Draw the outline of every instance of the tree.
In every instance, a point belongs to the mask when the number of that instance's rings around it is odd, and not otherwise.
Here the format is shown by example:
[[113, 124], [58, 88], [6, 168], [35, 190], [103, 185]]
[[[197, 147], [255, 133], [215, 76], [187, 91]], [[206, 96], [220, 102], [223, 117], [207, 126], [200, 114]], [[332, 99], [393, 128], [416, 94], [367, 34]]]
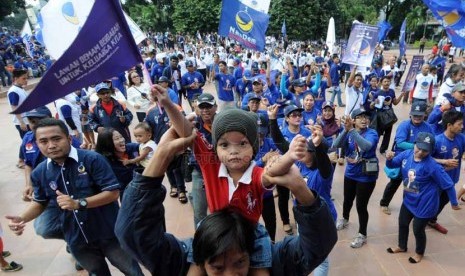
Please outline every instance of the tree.
[[181, 32], [194, 34], [198, 31], [203, 32], [214, 32], [218, 30], [221, 7], [221, 0], [174, 0], [173, 3], [174, 10], [172, 16], [173, 24], [177, 32]]
[[163, 31], [167, 29], [172, 28], [172, 21], [169, 15], [172, 13], [172, 6], [167, 3], [172, 1], [164, 1], [150, 2], [146, 0], [127, 0], [123, 7], [123, 8], [129, 15], [143, 30], [148, 31]]
[[17, 12], [19, 8], [24, 8], [25, 6], [25, 0], [2, 0], [0, 6], [0, 21], [4, 19], [5, 17], [10, 15], [15, 12]]
[[2, 20], [0, 20], [0, 26], [5, 26], [13, 29], [14, 30], [21, 30], [27, 17], [26, 11], [23, 9], [19, 9], [15, 12], [14, 16], [8, 16], [6, 17]]

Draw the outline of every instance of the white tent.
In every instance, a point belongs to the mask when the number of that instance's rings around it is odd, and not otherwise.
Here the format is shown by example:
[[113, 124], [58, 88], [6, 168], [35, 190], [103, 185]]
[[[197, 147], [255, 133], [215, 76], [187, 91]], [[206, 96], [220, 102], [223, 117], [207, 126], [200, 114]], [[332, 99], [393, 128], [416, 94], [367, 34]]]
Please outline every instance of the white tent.
[[327, 31], [326, 44], [328, 47], [330, 53], [333, 54], [333, 48], [336, 42], [335, 28], [335, 24], [334, 19], [332, 16], [329, 21], [328, 29]]

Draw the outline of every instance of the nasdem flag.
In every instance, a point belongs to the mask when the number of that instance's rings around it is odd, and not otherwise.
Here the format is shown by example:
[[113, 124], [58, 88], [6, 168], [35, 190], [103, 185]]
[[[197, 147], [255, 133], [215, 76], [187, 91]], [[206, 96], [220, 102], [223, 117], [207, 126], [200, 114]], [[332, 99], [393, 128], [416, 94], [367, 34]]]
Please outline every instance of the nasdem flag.
[[26, 19], [21, 32], [21, 36], [22, 40], [26, 47], [26, 51], [29, 56], [32, 57], [34, 56], [34, 52], [33, 54], [34, 49], [34, 45], [31, 39], [32, 37], [32, 31], [29, 23], [27, 19]]
[[465, 46], [465, 5], [464, 1], [458, 0], [423, 0], [424, 4], [428, 6], [431, 11], [436, 19], [440, 22], [445, 29], [453, 45], [457, 47], [464, 48]]
[[357, 65], [361, 67], [371, 67], [371, 65], [378, 37], [378, 27], [362, 24], [353, 24], [348, 43], [347, 47], [344, 53], [342, 62], [348, 64]]
[[404, 20], [401, 27], [400, 32], [399, 43], [400, 57], [404, 56], [404, 55], [406, 51], [406, 43], [405, 39], [406, 31], [406, 19], [404, 19]]
[[86, 21], [73, 42], [58, 60], [52, 66], [37, 86], [19, 107], [13, 113], [18, 114], [47, 104], [76, 90], [114, 76], [143, 61], [124, 16], [119, 0], [97, 0], [93, 5]]
[[238, 0], [223, 0], [222, 5], [222, 9], [219, 26], [219, 34], [236, 40], [240, 44], [247, 48], [260, 51], [263, 51], [265, 47], [265, 34], [268, 27], [269, 19], [270, 18], [268, 14], [254, 9]]

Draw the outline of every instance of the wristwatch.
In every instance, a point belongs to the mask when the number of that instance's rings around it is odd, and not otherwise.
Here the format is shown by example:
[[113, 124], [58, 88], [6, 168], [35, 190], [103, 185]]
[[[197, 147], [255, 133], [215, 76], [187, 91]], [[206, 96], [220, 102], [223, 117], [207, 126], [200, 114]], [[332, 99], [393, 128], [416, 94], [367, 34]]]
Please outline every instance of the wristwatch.
[[87, 208], [88, 204], [87, 200], [85, 199], [78, 199], [79, 206], [79, 210], [85, 210]]

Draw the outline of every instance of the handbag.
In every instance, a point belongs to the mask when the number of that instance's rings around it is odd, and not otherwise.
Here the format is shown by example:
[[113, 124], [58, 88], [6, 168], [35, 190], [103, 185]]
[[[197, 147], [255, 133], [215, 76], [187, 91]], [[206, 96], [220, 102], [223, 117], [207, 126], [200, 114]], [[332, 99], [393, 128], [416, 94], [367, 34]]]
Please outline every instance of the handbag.
[[382, 126], [384, 128], [392, 126], [393, 124], [397, 122], [398, 119], [394, 112], [392, 108], [389, 109], [377, 112], [377, 114], [378, 126]]
[[378, 175], [379, 169], [378, 159], [376, 158], [369, 158], [367, 159], [362, 159], [362, 173], [368, 176], [374, 176]]
[[397, 179], [399, 177], [400, 173], [400, 168], [390, 168], [386, 166], [384, 168], [384, 172], [385, 172], [388, 178], [393, 179]]

